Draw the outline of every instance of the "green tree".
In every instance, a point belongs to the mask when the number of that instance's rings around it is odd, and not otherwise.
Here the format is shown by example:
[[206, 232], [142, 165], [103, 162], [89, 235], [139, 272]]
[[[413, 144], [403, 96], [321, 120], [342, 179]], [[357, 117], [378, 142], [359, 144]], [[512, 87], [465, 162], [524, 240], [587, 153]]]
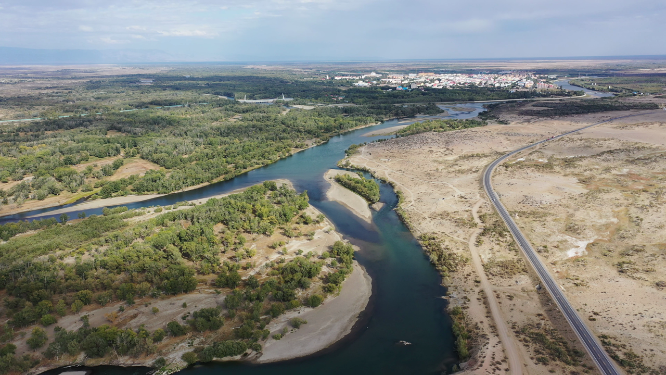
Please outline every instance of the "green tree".
[[164, 338], [166, 334], [164, 330], [162, 329], [158, 329], [154, 331], [152, 335], [153, 342], [161, 342]]
[[28, 346], [32, 349], [37, 349], [42, 347], [48, 340], [46, 332], [42, 328], [34, 327], [31, 333], [31, 337], [27, 341]]
[[57, 322], [57, 320], [54, 316], [50, 314], [45, 314], [47, 315], [42, 316], [41, 320], [41, 324], [46, 327]]
[[314, 294], [309, 297], [308, 296], [307, 302], [308, 306], [313, 307], [313, 308], [317, 307], [322, 303], [324, 299], [321, 295], [317, 294]]
[[197, 354], [194, 352], [185, 352], [181, 357], [181, 359], [185, 361], [188, 365], [191, 365], [197, 362], [198, 358]]
[[84, 306], [84, 303], [78, 299], [74, 301], [71, 306], [71, 310], [75, 313], [79, 312]]
[[184, 335], [187, 332], [186, 327], [182, 326], [182, 325], [175, 321], [172, 321], [167, 324], [167, 330], [172, 334], [170, 335], [175, 336], [175, 337]]
[[66, 306], [64, 300], [60, 299], [56, 305], [55, 310], [58, 315], [62, 316], [66, 315]]

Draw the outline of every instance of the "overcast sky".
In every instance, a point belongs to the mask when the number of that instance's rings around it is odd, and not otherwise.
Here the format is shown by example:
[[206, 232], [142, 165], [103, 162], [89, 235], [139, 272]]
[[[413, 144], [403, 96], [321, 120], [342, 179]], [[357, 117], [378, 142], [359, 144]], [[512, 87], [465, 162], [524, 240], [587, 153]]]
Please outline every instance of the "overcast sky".
[[11, 47], [68, 49], [158, 49], [182, 61], [295, 60], [355, 60], [541, 57], [632, 55], [666, 55], [666, 1], [662, 0], [452, 0], [204, 0], [200, 1], [144, 0], [34, 0], [8, 1], [0, 0], [0, 46]]

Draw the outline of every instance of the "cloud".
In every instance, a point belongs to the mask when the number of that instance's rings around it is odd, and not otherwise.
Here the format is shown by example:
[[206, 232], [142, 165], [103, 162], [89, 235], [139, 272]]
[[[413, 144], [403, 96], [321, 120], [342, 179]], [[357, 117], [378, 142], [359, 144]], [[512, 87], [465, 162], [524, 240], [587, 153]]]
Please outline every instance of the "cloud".
[[100, 44], [125, 44], [129, 49], [159, 48], [171, 53], [183, 53], [191, 59], [292, 59], [443, 58], [598, 55], [607, 54], [666, 54], [666, 45], [650, 42], [652, 36], [666, 34], [666, 4], [661, 0], [557, 0], [446, 0], [165, 0], [58, 0], [3, 0], [0, 15], [0, 45], [34, 48], [98, 48]]
[[218, 33], [214, 31], [198, 29], [194, 28], [183, 28], [179, 29], [175, 29], [166, 31], [157, 31], [157, 33], [163, 36], [190, 37], [200, 37], [211, 38], [218, 35]]
[[102, 43], [114, 45], [120, 44], [124, 44], [128, 43], [128, 41], [115, 39], [109, 36], [105, 36], [98, 39], [102, 42]]

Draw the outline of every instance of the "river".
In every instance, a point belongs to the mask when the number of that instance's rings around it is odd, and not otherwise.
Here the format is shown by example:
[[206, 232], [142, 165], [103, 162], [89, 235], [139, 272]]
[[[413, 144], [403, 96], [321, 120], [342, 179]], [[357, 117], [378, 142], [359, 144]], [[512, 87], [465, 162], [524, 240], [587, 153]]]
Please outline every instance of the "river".
[[[398, 120], [391, 120], [376, 126], [357, 130], [333, 137], [325, 144], [308, 149], [272, 164], [249, 172], [232, 180], [214, 184], [195, 190], [172, 194], [151, 200], [127, 205], [130, 209], [156, 205], [169, 205], [180, 201], [198, 199], [231, 191], [267, 180], [283, 178], [290, 179], [298, 191], [307, 190], [311, 204], [324, 213], [335, 225], [337, 230], [360, 249], [355, 258], [366, 268], [373, 281], [373, 293], [369, 304], [350, 335], [326, 350], [308, 357], [277, 363], [260, 365], [243, 362], [214, 363], [192, 367], [179, 373], [189, 375], [208, 375], [224, 373], [254, 375], [369, 374], [440, 374], [450, 371], [457, 362], [450, 318], [446, 313], [445, 288], [441, 286], [440, 277], [423, 252], [421, 247], [393, 210], [398, 200], [390, 186], [381, 183], [381, 201], [387, 204], [379, 211], [374, 212], [371, 225], [359, 219], [338, 203], [326, 200], [325, 195], [328, 185], [322, 175], [329, 169], [334, 168], [350, 145], [389, 137], [385, 136], [365, 137], [367, 133], [398, 125]], [[149, 369], [102, 366], [93, 369], [93, 373], [101, 375], [143, 375]], [[449, 115], [444, 118], [472, 118], [483, 110], [482, 103], [454, 104], [474, 110], [457, 111], [448, 106]], [[40, 213], [46, 215], [56, 207], [13, 216], [14, 220]], [[86, 214], [100, 214], [102, 209], [86, 210]], [[413, 344], [408, 346], [398, 345], [401, 339]], [[77, 211], [69, 214], [76, 218]], [[56, 370], [48, 374], [56, 374], [61, 371]]]
[[560, 80], [554, 82], [554, 84], [562, 87], [563, 89], [575, 91], [584, 91], [588, 95], [596, 98], [607, 97], [611, 97], [615, 95], [612, 93], [601, 92], [592, 90], [577, 86], [571, 85], [568, 80]]

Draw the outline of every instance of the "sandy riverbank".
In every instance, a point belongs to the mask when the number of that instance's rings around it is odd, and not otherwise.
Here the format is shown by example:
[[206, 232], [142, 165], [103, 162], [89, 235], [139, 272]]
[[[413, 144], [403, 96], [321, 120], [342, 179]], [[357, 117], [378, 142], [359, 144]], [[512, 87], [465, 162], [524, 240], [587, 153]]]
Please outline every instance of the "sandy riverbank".
[[353, 192], [345, 188], [334, 180], [335, 175], [344, 174], [354, 175], [354, 173], [349, 171], [330, 169], [324, 175], [324, 177], [331, 185], [326, 194], [328, 199], [339, 203], [346, 207], [350, 210], [357, 216], [369, 223], [371, 222], [372, 216], [371, 211], [367, 202], [365, 199]]
[[[148, 200], [162, 196], [158, 194], [152, 194], [150, 195], [131, 195], [119, 197], [115, 197], [106, 199], [99, 199], [85, 202], [72, 206], [47, 212], [50, 215], [59, 215], [59, 214], [91, 209], [129, 204]], [[28, 217], [42, 216], [45, 214], [42, 213]]]
[[363, 136], [370, 137], [382, 135], [389, 135], [394, 133], [410, 125], [408, 124], [404, 125], [399, 125], [379, 130], [369, 132]]
[[261, 363], [272, 362], [301, 357], [315, 353], [328, 347], [341, 339], [350, 332], [360, 313], [364, 311], [372, 292], [371, 280], [368, 274], [358, 263], [354, 262], [353, 271], [344, 282], [342, 290], [339, 295], [330, 297], [317, 309], [305, 308], [283, 315], [270, 324], [267, 328], [272, 334], [281, 332], [284, 327], [290, 327], [288, 323], [290, 319], [297, 317], [309, 322], [296, 330], [293, 330], [280, 340], [268, 339], [263, 348], [263, 354], [256, 360]]

